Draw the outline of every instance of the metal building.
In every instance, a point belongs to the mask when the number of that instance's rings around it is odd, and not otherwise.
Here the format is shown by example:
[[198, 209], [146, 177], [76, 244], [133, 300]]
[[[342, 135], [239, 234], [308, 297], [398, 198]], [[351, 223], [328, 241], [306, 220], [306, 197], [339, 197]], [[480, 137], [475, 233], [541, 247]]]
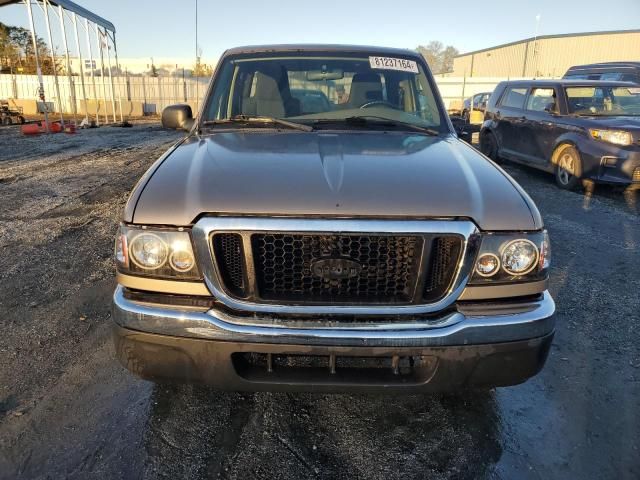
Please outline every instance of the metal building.
[[561, 77], [571, 65], [613, 61], [640, 61], [640, 30], [620, 30], [618, 31], [609, 31], [539, 36], [459, 55], [454, 58], [453, 72], [447, 75], [465, 77]]

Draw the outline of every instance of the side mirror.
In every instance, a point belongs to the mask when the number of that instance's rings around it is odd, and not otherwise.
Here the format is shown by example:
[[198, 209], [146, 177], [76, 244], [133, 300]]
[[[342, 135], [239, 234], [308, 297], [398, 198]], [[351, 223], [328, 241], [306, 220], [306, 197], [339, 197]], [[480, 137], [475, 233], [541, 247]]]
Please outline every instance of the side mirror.
[[175, 129], [182, 129], [190, 132], [194, 122], [191, 106], [184, 104], [177, 104], [175, 105], [171, 105], [165, 108], [162, 113], [161, 123], [164, 128]]
[[464, 141], [470, 144], [472, 143], [472, 132], [463, 128], [459, 130], [457, 129], [456, 128], [456, 132], [459, 138]]

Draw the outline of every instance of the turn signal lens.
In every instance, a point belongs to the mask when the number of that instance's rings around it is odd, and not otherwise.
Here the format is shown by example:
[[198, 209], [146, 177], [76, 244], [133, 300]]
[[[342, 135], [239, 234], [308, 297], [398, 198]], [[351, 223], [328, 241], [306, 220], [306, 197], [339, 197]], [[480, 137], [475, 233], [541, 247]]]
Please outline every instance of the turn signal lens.
[[129, 263], [127, 242], [127, 238], [125, 234], [119, 234], [116, 239], [115, 250], [115, 256], [117, 263], [121, 266], [125, 268], [129, 268]]
[[508, 273], [512, 275], [523, 275], [529, 272], [535, 268], [537, 264], [539, 256], [538, 249], [534, 243], [528, 240], [523, 239], [519, 239], [508, 242], [502, 250], [501, 258], [503, 269]]
[[539, 269], [542, 270], [546, 270], [550, 267], [551, 255], [551, 249], [549, 237], [548, 232], [545, 230], [543, 233], [543, 238], [542, 243], [540, 248]]

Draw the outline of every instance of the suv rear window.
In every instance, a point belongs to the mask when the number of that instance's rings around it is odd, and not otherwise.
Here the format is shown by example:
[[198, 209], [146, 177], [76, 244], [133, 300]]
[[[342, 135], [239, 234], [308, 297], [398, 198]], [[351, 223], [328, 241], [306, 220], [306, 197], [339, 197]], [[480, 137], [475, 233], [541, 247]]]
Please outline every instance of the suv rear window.
[[519, 109], [523, 108], [526, 96], [527, 91], [527, 87], [508, 87], [505, 92], [502, 98], [501, 106]]

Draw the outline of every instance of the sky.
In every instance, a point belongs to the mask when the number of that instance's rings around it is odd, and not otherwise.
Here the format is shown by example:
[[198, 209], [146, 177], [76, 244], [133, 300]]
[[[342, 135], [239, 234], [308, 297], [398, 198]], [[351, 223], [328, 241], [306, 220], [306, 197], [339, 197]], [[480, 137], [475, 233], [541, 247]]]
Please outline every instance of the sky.
[[[204, 58], [214, 62], [226, 48], [242, 45], [273, 43], [346, 43], [411, 48], [436, 40], [455, 47], [462, 53], [534, 36], [536, 32], [536, 18], [539, 14], [538, 35], [640, 28], [640, 0], [484, 0], [405, 0], [401, 3], [373, 0], [325, 0], [318, 2], [284, 0], [260, 1], [256, 0], [230, 1], [198, 0], [199, 44]], [[195, 0], [74, 0], [80, 5], [107, 19], [116, 26], [119, 57], [195, 57]], [[25, 5], [0, 7], [0, 22], [13, 25], [28, 26]], [[44, 36], [44, 25], [41, 12], [35, 8], [36, 28]]]

